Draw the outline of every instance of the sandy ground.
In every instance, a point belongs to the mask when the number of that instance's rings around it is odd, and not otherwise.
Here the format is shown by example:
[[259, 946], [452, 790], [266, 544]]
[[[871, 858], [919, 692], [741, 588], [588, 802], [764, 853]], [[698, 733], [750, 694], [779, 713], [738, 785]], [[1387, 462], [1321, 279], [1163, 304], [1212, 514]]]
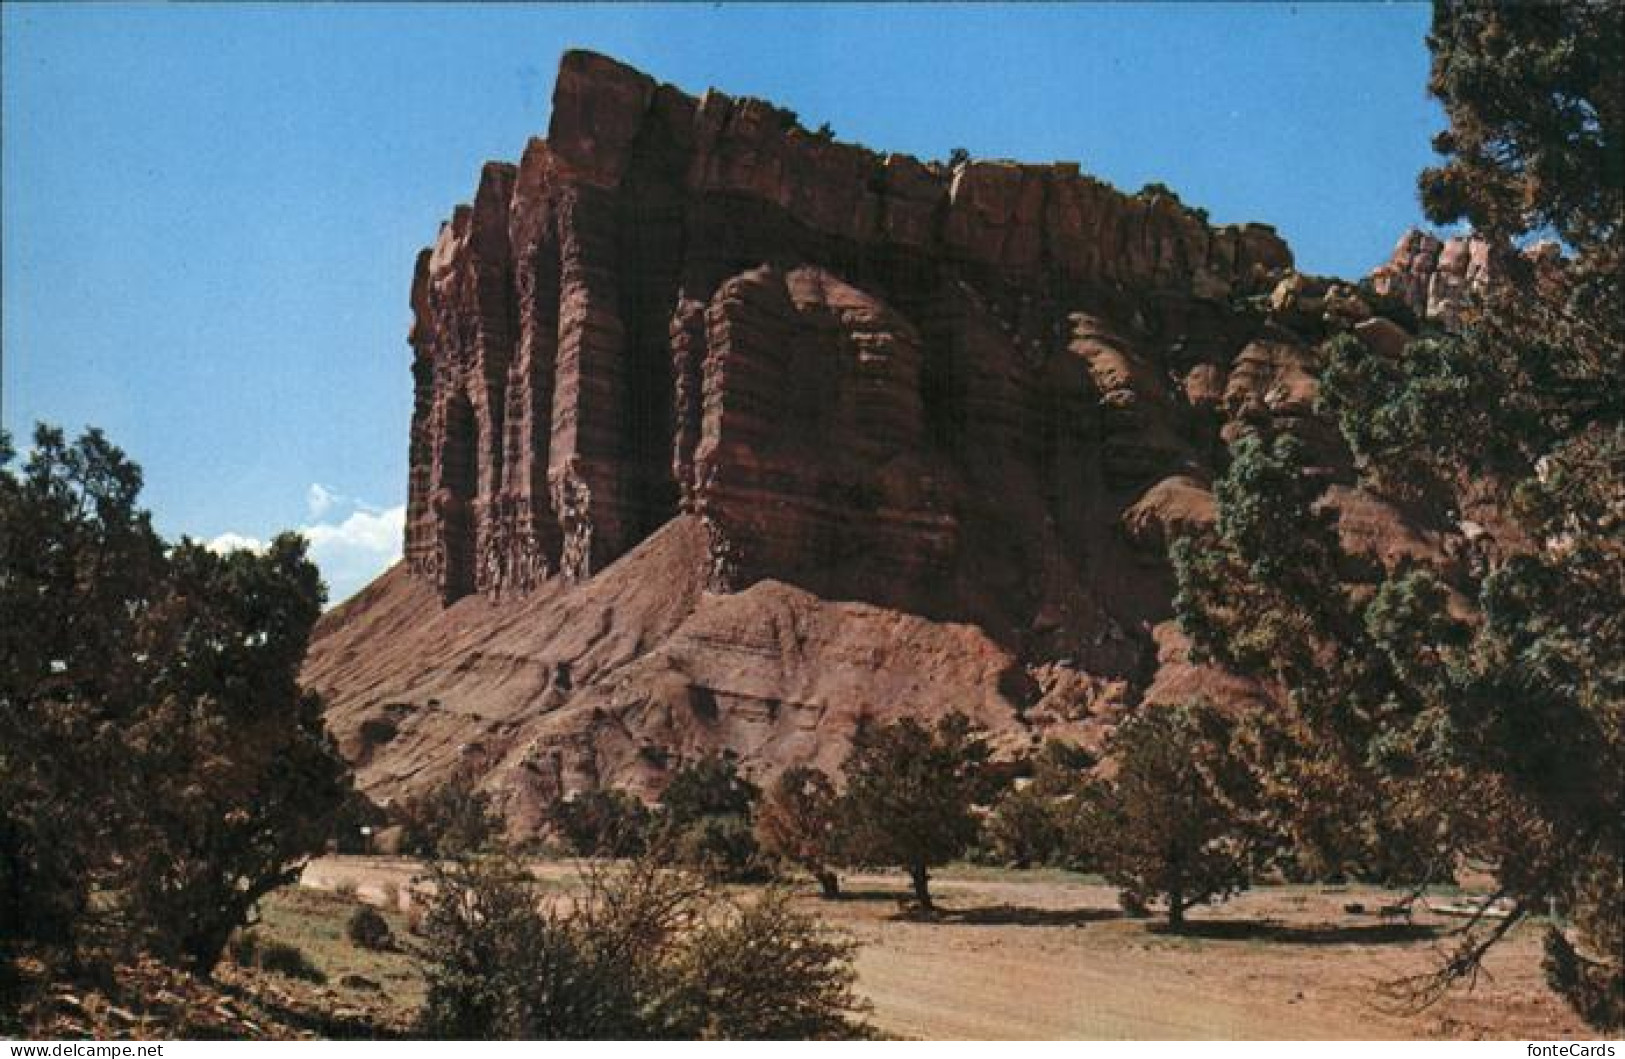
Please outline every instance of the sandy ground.
[[[1187, 935], [1168, 935], [1154, 922], [1122, 918], [1112, 889], [1064, 873], [995, 871], [947, 869], [932, 883], [943, 912], [932, 922], [910, 918], [898, 904], [906, 885], [902, 875], [857, 875], [844, 878], [848, 899], [831, 903], [807, 895], [804, 906], [863, 943], [857, 963], [860, 990], [872, 1003], [871, 1023], [887, 1034], [926, 1039], [1390, 1039], [1439, 1038], [1541, 1039], [1594, 1037], [1543, 984], [1538, 924], [1522, 927], [1493, 952], [1475, 988], [1458, 987], [1436, 1004], [1417, 1012], [1385, 1000], [1382, 984], [1435, 967], [1455, 920], [1419, 912], [1410, 925], [1343, 911], [1352, 902], [1372, 910], [1396, 900], [1396, 894], [1371, 888], [1267, 887], [1243, 895], [1218, 908], [1196, 910]], [[390, 882], [406, 897], [418, 868], [413, 861], [387, 858], [325, 858], [308, 866], [302, 883], [323, 889], [355, 884], [365, 899], [383, 902]], [[538, 876], [565, 886], [577, 877], [574, 865], [537, 864]]]

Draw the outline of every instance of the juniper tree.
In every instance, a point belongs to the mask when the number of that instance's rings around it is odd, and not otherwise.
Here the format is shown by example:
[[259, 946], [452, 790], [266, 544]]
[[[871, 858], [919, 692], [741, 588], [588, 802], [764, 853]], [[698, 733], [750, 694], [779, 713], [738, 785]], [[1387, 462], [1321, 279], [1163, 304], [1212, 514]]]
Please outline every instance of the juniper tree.
[[248, 920], [257, 898], [293, 877], [302, 861], [325, 846], [331, 819], [349, 792], [347, 769], [324, 731], [319, 700], [301, 689], [296, 676], [324, 597], [321, 582], [298, 536], [280, 535], [262, 555], [240, 551], [221, 557], [189, 541], [167, 546], [138, 504], [141, 470], [96, 430], [70, 444], [59, 430], [41, 426], [20, 470], [8, 442], [0, 437], [0, 884], [4, 940], [71, 957], [98, 957], [140, 947], [206, 973], [217, 962], [232, 929]]
[[764, 851], [802, 867], [819, 883], [824, 898], [839, 897], [839, 881], [833, 866], [838, 862], [839, 821], [837, 817], [838, 795], [831, 780], [823, 772], [808, 766], [796, 766], [784, 771], [769, 788], [759, 808], [755, 825], [757, 840]]
[[1097, 780], [1089, 792], [1094, 859], [1109, 881], [1122, 888], [1126, 906], [1144, 908], [1155, 898], [1164, 900], [1170, 926], [1179, 930], [1189, 907], [1223, 898], [1247, 887], [1262, 850], [1253, 821], [1254, 781], [1243, 761], [1232, 752], [1233, 724], [1225, 715], [1205, 703], [1147, 706], [1123, 722], [1113, 733], [1107, 751], [1116, 768], [1109, 779]]
[[914, 895], [922, 909], [932, 909], [928, 871], [963, 854], [976, 837], [978, 823], [971, 810], [981, 795], [989, 749], [981, 734], [962, 713], [947, 714], [931, 729], [908, 717], [885, 725], [860, 725], [843, 769], [846, 786], [840, 814], [851, 858], [861, 863], [901, 865], [909, 872]]
[[[1555, 905], [1561, 914], [1548, 934], [1548, 978], [1594, 1024], [1619, 1024], [1625, 1008], [1625, 647], [1625, 300], [1621, 296], [1625, 159], [1625, 9], [1617, 4], [1510, 5], [1440, 1], [1433, 14], [1431, 87], [1451, 121], [1435, 143], [1443, 163], [1420, 178], [1424, 205], [1437, 223], [1469, 220], [1492, 245], [1503, 277], [1465, 315], [1458, 333], [1413, 344], [1395, 361], [1346, 338], [1332, 345], [1322, 389], [1325, 408], [1343, 427], [1366, 487], [1420, 501], [1448, 524], [1468, 501], [1497, 506], [1504, 520], [1490, 547], [1462, 531], [1463, 562], [1442, 568], [1367, 569], [1364, 586], [1343, 575], [1355, 567], [1313, 519], [1316, 498], [1258, 470], [1276, 455], [1261, 439], [1243, 441], [1218, 492], [1219, 520], [1211, 551], [1185, 544], [1177, 554], [1180, 618], [1199, 648], [1226, 664], [1288, 688], [1295, 716], [1319, 747], [1399, 795], [1437, 832], [1442, 851], [1490, 864], [1515, 914], [1468, 938], [1429, 987], [1474, 974], [1484, 950], [1526, 915]], [[1563, 256], [1515, 253], [1515, 242], [1544, 234], [1560, 238]]]

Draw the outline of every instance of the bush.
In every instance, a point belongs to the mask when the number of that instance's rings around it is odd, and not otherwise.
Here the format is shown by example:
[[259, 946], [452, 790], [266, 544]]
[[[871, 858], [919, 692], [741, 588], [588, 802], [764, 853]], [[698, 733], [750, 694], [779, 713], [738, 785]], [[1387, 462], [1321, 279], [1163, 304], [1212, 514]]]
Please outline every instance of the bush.
[[453, 857], [486, 851], [499, 844], [505, 823], [493, 807], [489, 793], [476, 789], [471, 779], [465, 776], [457, 776], [426, 793], [407, 798], [397, 810], [403, 830], [402, 847], [404, 852], [427, 857]]
[[1153, 705], [1130, 717], [1114, 732], [1108, 748], [1118, 767], [1112, 779], [1096, 783], [1085, 795], [1093, 822], [1094, 854], [1109, 881], [1121, 888], [1125, 911], [1146, 908], [1155, 897], [1165, 899], [1170, 926], [1180, 929], [1189, 906], [1221, 899], [1248, 886], [1251, 873], [1270, 844], [1262, 833], [1255, 833], [1247, 808], [1256, 802], [1256, 779], [1233, 749], [1233, 722], [1205, 701], [1176, 706]]
[[646, 847], [651, 816], [646, 806], [635, 797], [623, 791], [611, 789], [596, 789], [582, 792], [569, 799], [561, 799], [553, 805], [550, 816], [561, 838], [579, 855], [616, 857], [640, 855]]
[[837, 818], [838, 796], [830, 779], [816, 768], [797, 766], [782, 772], [759, 807], [755, 828], [758, 842], [766, 853], [804, 868], [818, 881], [824, 897], [839, 897], [839, 882], [833, 867], [837, 860]]
[[982, 844], [994, 862], [1024, 868], [1037, 864], [1076, 867], [1087, 860], [1088, 835], [1084, 793], [1093, 758], [1083, 749], [1051, 738], [1032, 760], [1033, 775], [1027, 782], [1007, 788], [983, 822]]
[[785, 896], [773, 891], [749, 903], [734, 899], [696, 874], [663, 868], [647, 857], [620, 868], [590, 870], [583, 894], [545, 908], [535, 880], [515, 860], [500, 856], [454, 861], [431, 868], [435, 889], [424, 924], [428, 990], [420, 1025], [429, 1036], [453, 1039], [774, 1039], [847, 1036], [855, 1030], [848, 1018], [862, 1008], [852, 989], [852, 945], [791, 908]]
[[737, 762], [732, 754], [720, 755], [710, 754], [680, 769], [672, 778], [659, 801], [668, 822], [682, 826], [706, 817], [719, 816], [751, 817], [760, 793], [759, 788], [738, 773]]
[[386, 919], [375, 909], [370, 906], [361, 906], [352, 913], [347, 923], [346, 932], [350, 942], [360, 948], [372, 951], [387, 951], [393, 948], [393, 938], [391, 929]]
[[793, 910], [787, 890], [769, 889], [751, 905], [716, 904], [689, 937], [677, 967], [669, 1024], [683, 1037], [718, 1040], [827, 1040], [851, 1036], [847, 1014], [855, 1009], [852, 960], [857, 945], [823, 930], [814, 919]]
[[672, 831], [661, 849], [672, 863], [701, 871], [710, 878], [735, 882], [760, 881], [768, 877], [767, 865], [761, 855], [749, 818], [737, 816], [712, 816], [699, 819]]
[[983, 845], [993, 862], [1021, 869], [1052, 863], [1062, 855], [1064, 839], [1050, 800], [1028, 783], [1021, 786], [1013, 786], [1001, 797], [983, 823]]
[[0, 897], [6, 909], [0, 951], [19, 943], [74, 962], [142, 950], [205, 974], [262, 895], [296, 877], [304, 860], [324, 848], [349, 786], [346, 766], [323, 728], [322, 702], [299, 684], [299, 669], [325, 593], [298, 535], [281, 534], [261, 553], [238, 550], [221, 556], [190, 540], [165, 542], [138, 505], [141, 470], [95, 429], [70, 444], [61, 431], [40, 425], [30, 454], [16, 468], [9, 436], [0, 430]]
[[752, 828], [760, 789], [739, 774], [736, 761], [731, 755], [706, 755], [677, 772], [660, 798], [660, 814], [652, 828], [652, 850], [658, 860], [702, 870], [711, 877], [739, 881], [762, 878], [765, 874]]

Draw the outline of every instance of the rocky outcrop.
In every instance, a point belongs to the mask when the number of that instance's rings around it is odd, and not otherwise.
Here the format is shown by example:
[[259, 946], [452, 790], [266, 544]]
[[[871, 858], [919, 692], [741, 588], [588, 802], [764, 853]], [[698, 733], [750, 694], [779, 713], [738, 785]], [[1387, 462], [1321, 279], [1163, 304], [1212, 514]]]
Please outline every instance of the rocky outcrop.
[[[563, 57], [547, 139], [532, 140], [518, 165], [487, 164], [471, 205], [459, 207], [418, 261], [412, 288], [414, 403], [405, 563], [324, 621], [306, 672], [368, 788], [386, 797], [470, 769], [507, 794], [514, 820], [532, 822], [547, 797], [601, 783], [654, 792], [675, 763], [707, 749], [730, 748], [759, 774], [802, 761], [836, 765], [859, 718], [966, 708], [1012, 749], [1050, 732], [1092, 742], [1146, 695], [1235, 686], [1187, 664], [1170, 626], [1169, 540], [1209, 525], [1226, 440], [1259, 426], [1302, 434], [1343, 489], [1334, 505], [1357, 514], [1350, 536], [1381, 557], [1425, 551], [1428, 541], [1383, 530], [1391, 513], [1356, 490], [1335, 433], [1315, 415], [1316, 340], [1329, 328], [1364, 327], [1372, 343], [1404, 341], [1349, 285], [1297, 276], [1288, 247], [1265, 225], [1213, 227], [1159, 188], [1127, 196], [1065, 164], [929, 163], [832, 141], [767, 103], [710, 92], [697, 99], [603, 57], [576, 51]], [[1400, 273], [1442, 293], [1460, 254], [1418, 248]]]
[[[469, 593], [524, 593], [548, 577], [587, 578], [681, 511], [700, 514], [711, 533], [711, 562], [719, 588], [799, 571], [817, 589], [833, 558], [862, 553], [897, 582], [948, 574], [964, 535], [953, 496], [970, 461], [1017, 460], [1031, 476], [1090, 428], [1091, 382], [1066, 364], [1095, 354], [1056, 343], [1066, 329], [1076, 345], [1098, 340], [1153, 374], [1157, 349], [1195, 300], [1213, 308], [1263, 287], [1292, 261], [1285, 245], [1264, 226], [1211, 228], [1168, 196], [1127, 197], [1069, 167], [974, 162], [950, 169], [810, 135], [784, 110], [711, 92], [698, 101], [605, 58], [577, 51], [563, 59], [548, 139], [531, 142], [519, 166], [488, 164], [471, 206], [460, 207], [419, 261], [414, 286], [415, 399], [407, 562], [449, 602]], [[1154, 384], [1147, 391], [1114, 390], [1106, 430], [1133, 437], [1113, 453], [1114, 477], [1141, 478], [1182, 453]]]
[[1485, 239], [1475, 236], [1453, 236], [1443, 240], [1422, 231], [1410, 229], [1401, 237], [1388, 261], [1372, 272], [1370, 279], [1376, 293], [1397, 297], [1412, 310], [1419, 320], [1434, 320], [1447, 327], [1455, 325], [1471, 296], [1487, 288], [1497, 273], [1492, 245]]

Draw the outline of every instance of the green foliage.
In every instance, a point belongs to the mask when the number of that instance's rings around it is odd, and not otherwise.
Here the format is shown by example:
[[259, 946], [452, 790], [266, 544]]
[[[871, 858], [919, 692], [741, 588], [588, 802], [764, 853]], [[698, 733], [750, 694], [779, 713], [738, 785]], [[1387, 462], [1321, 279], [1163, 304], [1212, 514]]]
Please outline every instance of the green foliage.
[[475, 787], [471, 777], [459, 775], [423, 794], [409, 797], [396, 810], [404, 831], [402, 847], [405, 851], [428, 857], [458, 857], [490, 850], [498, 844], [504, 831], [504, 822], [493, 806], [490, 794]]
[[971, 161], [971, 153], [967, 148], [961, 147], [953, 147], [950, 152], [948, 163], [949, 169], [957, 169]]
[[348, 788], [346, 768], [323, 730], [319, 700], [299, 689], [297, 673], [324, 594], [302, 538], [280, 535], [264, 554], [217, 555], [185, 539], [168, 549], [137, 505], [140, 470], [95, 430], [69, 445], [60, 431], [41, 426], [20, 473], [12, 469], [9, 443], [0, 448], [0, 685], [0, 889], [5, 892], [6, 940], [82, 956], [141, 948], [207, 972], [263, 893], [294, 878], [303, 860], [323, 847]]
[[378, 911], [370, 906], [362, 905], [351, 914], [346, 923], [346, 935], [353, 945], [371, 951], [387, 951], [393, 947], [394, 942], [391, 929], [387, 921]]
[[732, 816], [749, 817], [760, 794], [759, 788], [738, 774], [737, 761], [730, 755], [709, 754], [677, 771], [658, 801], [667, 821], [678, 826], [689, 824], [710, 816]]
[[697, 875], [666, 869], [647, 859], [588, 874], [584, 892], [558, 904], [546, 904], [524, 867], [502, 856], [447, 861], [432, 868], [434, 894], [424, 926], [429, 987], [421, 1025], [429, 1036], [453, 1039], [780, 1039], [850, 1036], [849, 1016], [861, 1009], [853, 992], [852, 945], [792, 909], [785, 895], [771, 891], [748, 903], [735, 899]]
[[697, 868], [717, 877], [738, 880], [759, 878], [764, 874], [753, 830], [755, 806], [761, 794], [758, 787], [740, 775], [733, 755], [707, 755], [677, 771], [659, 800], [659, 815], [654, 825], [656, 849], [674, 863]]
[[551, 811], [551, 819], [559, 833], [576, 853], [583, 856], [621, 857], [642, 855], [646, 847], [651, 818], [648, 808], [632, 794], [614, 789], [592, 789], [555, 803]]
[[668, 1012], [677, 1036], [713, 1040], [830, 1040], [854, 1036], [850, 1015], [863, 1009], [853, 990], [855, 944], [822, 928], [815, 919], [793, 909], [789, 892], [771, 888], [751, 902], [716, 902], [701, 916], [674, 962], [677, 986], [669, 993]]
[[1445, 164], [1421, 174], [1423, 201], [1435, 223], [1469, 220], [1477, 229], [1509, 237], [1549, 228], [1574, 247], [1617, 243], [1625, 210], [1625, 73], [1618, 58], [1625, 53], [1625, 8], [1613, 3], [1512, 4], [1442, 0], [1436, 4], [1428, 43], [1433, 55], [1429, 89], [1444, 105], [1450, 126], [1433, 141]]
[[1203, 703], [1176, 706], [1148, 706], [1125, 721], [1113, 734], [1108, 751], [1117, 768], [1111, 779], [1097, 782], [1089, 794], [1096, 841], [1092, 858], [1111, 882], [1125, 891], [1125, 907], [1146, 907], [1155, 897], [1165, 900], [1171, 926], [1181, 927], [1188, 907], [1223, 898], [1248, 886], [1254, 866], [1262, 859], [1261, 834], [1255, 825], [1256, 784], [1243, 759], [1232, 751], [1233, 724], [1225, 715]]
[[840, 814], [850, 857], [857, 863], [901, 865], [909, 871], [920, 907], [930, 909], [929, 869], [961, 856], [977, 836], [978, 824], [971, 810], [981, 796], [990, 748], [964, 715], [956, 712], [943, 717], [932, 730], [910, 717], [885, 725], [863, 724], [854, 736], [852, 749], [843, 767], [846, 784]]
[[996, 862], [1017, 868], [1027, 868], [1055, 863], [1066, 854], [1068, 844], [1053, 802], [1028, 783], [1010, 787], [997, 801], [983, 824], [982, 844]]
[[301, 980], [322, 984], [326, 982], [326, 975], [304, 952], [295, 945], [270, 940], [259, 945], [256, 954], [257, 966], [266, 971]]
[[70, 446], [60, 430], [39, 427], [33, 450], [17, 474], [9, 438], [0, 433], [0, 686], [0, 928], [0, 943], [70, 947], [93, 928], [88, 915], [92, 879], [120, 826], [101, 803], [114, 800], [109, 790], [99, 798], [86, 781], [101, 776], [110, 788], [122, 773], [117, 726], [141, 709], [141, 675], [135, 647], [141, 619], [163, 567], [162, 546], [136, 502], [142, 483], [140, 470], [94, 429]]
[[823, 772], [809, 766], [796, 766], [784, 771], [769, 789], [759, 808], [755, 826], [756, 839], [765, 853], [802, 867], [818, 881], [825, 897], [836, 897], [839, 893], [838, 877], [832, 867], [839, 861], [838, 834], [838, 795], [832, 782]]
[[1473, 440], [1481, 458], [1503, 467], [1518, 458], [1512, 439], [1523, 433], [1498, 430], [1501, 396], [1493, 366], [1457, 338], [1437, 338], [1411, 342], [1402, 358], [1393, 360], [1373, 354], [1351, 334], [1343, 334], [1326, 344], [1327, 365], [1321, 377], [1320, 406], [1334, 417], [1367, 481], [1387, 494], [1411, 500], [1432, 496], [1449, 487], [1449, 473], [1417, 439], [1430, 434]]
[[[1206, 547], [1182, 544], [1176, 553], [1181, 623], [1207, 656], [1288, 690], [1292, 712], [1268, 735], [1293, 745], [1274, 770], [1320, 780], [1303, 804], [1334, 796], [1365, 824], [1329, 830], [1377, 832], [1378, 813], [1400, 818], [1411, 848], [1400, 859], [1446, 874], [1465, 859], [1491, 864], [1518, 917], [1554, 904], [1564, 917], [1548, 943], [1548, 978], [1589, 1020], [1618, 1024], [1625, 961], [1625, 629], [1625, 299], [1621, 290], [1622, 8], [1617, 4], [1524, 5], [1442, 2], [1434, 10], [1432, 90], [1446, 106], [1451, 128], [1436, 143], [1446, 163], [1422, 176], [1423, 199], [1436, 220], [1470, 219], [1502, 252], [1502, 280], [1465, 313], [1460, 333], [1419, 341], [1391, 360], [1347, 340], [1332, 343], [1321, 395], [1357, 457], [1364, 485], [1449, 516], [1471, 504], [1495, 503], [1503, 520], [1486, 539], [1457, 538], [1462, 561], [1436, 571], [1353, 563], [1313, 521], [1315, 483], [1293, 488], [1245, 441], [1220, 488], [1218, 529]], [[1468, 938], [1432, 985], [1471, 975], [1499, 931]], [[1566, 260], [1507, 256], [1509, 241], [1546, 230], [1566, 241]]]
[[1085, 797], [1088, 769], [1094, 764], [1091, 756], [1077, 747], [1053, 739], [1047, 740], [1033, 761], [1033, 774], [1027, 782], [1012, 784], [998, 799], [982, 824], [984, 848], [999, 862], [1022, 868], [1038, 865], [1075, 865], [1088, 858], [1083, 854], [1090, 840]]
[[739, 882], [760, 881], [768, 877], [767, 867], [762, 861], [750, 817], [736, 815], [709, 815], [668, 829], [657, 847], [672, 863], [700, 870], [711, 878]]

